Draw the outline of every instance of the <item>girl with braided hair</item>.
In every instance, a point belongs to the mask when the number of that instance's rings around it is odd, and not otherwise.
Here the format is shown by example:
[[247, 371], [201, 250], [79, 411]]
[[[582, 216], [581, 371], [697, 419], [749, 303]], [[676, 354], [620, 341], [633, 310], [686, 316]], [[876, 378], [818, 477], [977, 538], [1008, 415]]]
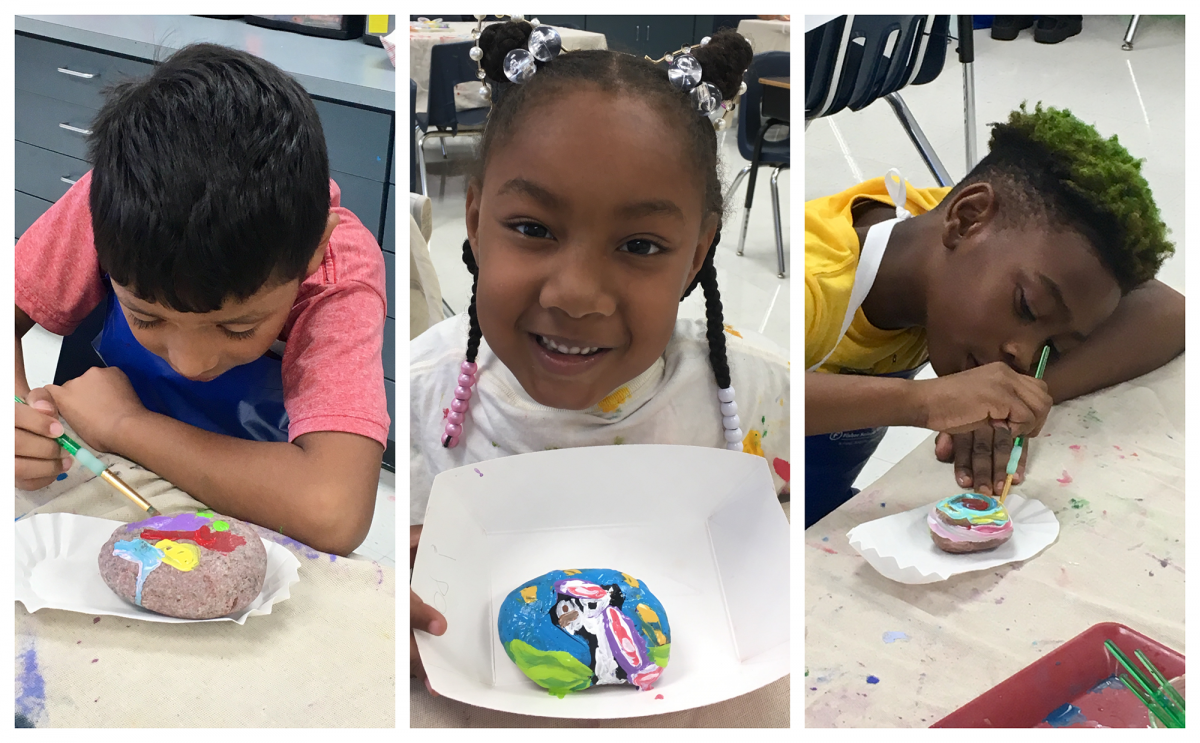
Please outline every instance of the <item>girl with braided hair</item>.
[[[719, 101], [734, 99], [753, 54], [747, 42], [734, 32], [718, 33], [666, 68], [644, 59], [609, 51], [576, 51], [542, 62], [558, 37], [522, 21], [489, 25], [477, 43], [493, 102], [466, 198], [467, 239], [462, 256], [474, 279], [467, 314], [444, 321], [411, 341], [411, 524], [421, 524], [433, 478], [442, 471], [501, 456], [555, 448], [620, 444], [676, 444], [735, 449], [765, 456], [779, 491], [787, 489], [789, 450], [789, 371], [786, 352], [744, 330], [726, 328], [714, 259], [724, 208], [712, 112]], [[705, 300], [706, 321], [678, 319], [679, 303], [698, 288]], [[412, 596], [413, 627], [444, 629], [444, 618]], [[414, 642], [414, 673], [421, 675]]]

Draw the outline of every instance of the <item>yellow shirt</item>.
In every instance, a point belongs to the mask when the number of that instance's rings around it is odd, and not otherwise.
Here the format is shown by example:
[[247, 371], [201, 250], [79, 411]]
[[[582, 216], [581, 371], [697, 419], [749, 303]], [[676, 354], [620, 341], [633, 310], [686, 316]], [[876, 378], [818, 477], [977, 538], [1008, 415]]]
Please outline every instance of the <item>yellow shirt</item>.
[[[817, 363], [836, 345], [836, 350], [818, 370], [829, 373], [883, 374], [916, 368], [927, 359], [926, 333], [923, 328], [884, 330], [874, 327], [859, 307], [846, 334], [839, 342], [838, 338], [849, 302], [861, 249], [853, 224], [852, 207], [864, 200], [872, 200], [893, 206], [882, 178], [875, 178], [832, 196], [812, 200], [805, 204], [805, 288], [806, 292], [805, 369]], [[906, 209], [916, 216], [934, 208], [951, 191], [949, 187], [922, 189], [906, 184]]]

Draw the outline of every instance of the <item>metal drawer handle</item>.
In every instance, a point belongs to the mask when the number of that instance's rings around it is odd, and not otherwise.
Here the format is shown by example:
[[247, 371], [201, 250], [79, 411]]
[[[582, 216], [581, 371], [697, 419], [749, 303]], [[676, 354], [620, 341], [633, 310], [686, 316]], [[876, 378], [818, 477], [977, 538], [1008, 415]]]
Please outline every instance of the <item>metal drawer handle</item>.
[[58, 127], [81, 135], [90, 136], [93, 130], [85, 129], [73, 126], [66, 123], [60, 123]]
[[85, 79], [91, 79], [96, 77], [96, 74], [76, 71], [61, 67], [56, 70], [63, 74], [64, 74]]
[[74, 185], [78, 182], [65, 176], [61, 176], [60, 181], [69, 185]]

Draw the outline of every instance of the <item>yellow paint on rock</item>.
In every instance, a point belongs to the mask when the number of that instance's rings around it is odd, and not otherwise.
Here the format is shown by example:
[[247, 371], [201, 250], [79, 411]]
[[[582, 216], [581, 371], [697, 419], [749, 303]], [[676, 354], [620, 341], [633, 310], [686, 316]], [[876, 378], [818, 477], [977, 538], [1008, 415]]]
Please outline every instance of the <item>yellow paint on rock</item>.
[[637, 611], [644, 621], [651, 623], [657, 623], [659, 619], [656, 612], [647, 605], [643, 603], [637, 605]]
[[624, 402], [630, 398], [631, 394], [628, 387], [623, 386], [613, 392], [598, 403], [600, 410], [605, 413], [612, 413]]
[[581, 570], [575, 569], [570, 569], [562, 571], [567, 575], [575, 575], [581, 573]]
[[758, 430], [751, 429], [747, 434], [743, 440], [743, 452], [756, 455], [765, 458], [765, 454], [761, 445], [761, 434]]
[[195, 544], [181, 543], [166, 538], [155, 543], [155, 547], [164, 553], [163, 562], [181, 571], [187, 572], [198, 566], [199, 560], [199, 549]]
[[530, 586], [524, 589], [520, 592], [526, 604], [536, 602], [537, 586]]
[[657, 640], [658, 645], [665, 645], [667, 641], [664, 635], [661, 631], [656, 629], [654, 632]]
[[622, 575], [630, 586], [637, 588], [639, 587], [639, 582], [634, 578], [628, 574], [622, 573]]

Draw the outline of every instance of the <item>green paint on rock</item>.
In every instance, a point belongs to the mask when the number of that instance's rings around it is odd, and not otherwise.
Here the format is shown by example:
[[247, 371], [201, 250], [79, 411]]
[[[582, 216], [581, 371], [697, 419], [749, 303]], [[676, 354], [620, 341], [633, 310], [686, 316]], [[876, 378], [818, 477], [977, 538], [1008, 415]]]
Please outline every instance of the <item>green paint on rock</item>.
[[533, 681], [561, 699], [569, 692], [578, 691], [588, 688], [591, 684], [592, 670], [569, 653], [562, 651], [541, 651], [518, 639], [514, 639], [504, 648], [512, 661]]
[[1069, 502], [1071, 508], [1076, 509], [1081, 509], [1088, 506], [1090, 502], [1085, 499], [1071, 498]]
[[212, 518], [216, 515], [210, 508], [197, 512], [197, 516], [204, 518]]
[[217, 520], [212, 523], [212, 530], [218, 532], [225, 531], [229, 531], [229, 524], [222, 520]]

